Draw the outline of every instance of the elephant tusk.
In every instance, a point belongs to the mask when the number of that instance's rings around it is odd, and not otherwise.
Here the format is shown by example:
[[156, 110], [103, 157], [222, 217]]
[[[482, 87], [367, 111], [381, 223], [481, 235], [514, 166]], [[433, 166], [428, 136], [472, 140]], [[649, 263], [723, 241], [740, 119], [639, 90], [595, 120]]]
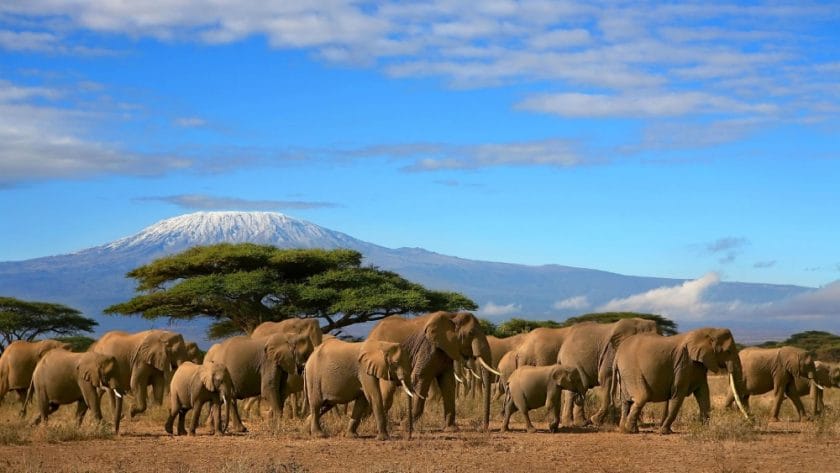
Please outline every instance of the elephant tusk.
[[826, 388], [815, 381], [813, 381], [813, 383], [819, 390], [823, 390]]
[[426, 400], [425, 399], [427, 398], [418, 392], [413, 393], [420, 399]]
[[400, 380], [402, 387], [406, 394], [411, 398], [415, 397], [414, 396], [414, 395], [411, 391], [406, 385], [404, 380]]
[[496, 370], [491, 367], [479, 356], [480, 357], [477, 357], [478, 361], [485, 369], [494, 374], [498, 376], [503, 376], [501, 375], [503, 374]]
[[732, 391], [735, 401], [740, 411], [742, 412], [746, 419], [749, 419], [749, 415], [744, 407], [742, 403], [738, 392], [735, 383], [734, 376], [730, 371], [729, 375], [730, 387]]
[[467, 367], [466, 368], [467, 372], [469, 373], [475, 378], [480, 380], [481, 378], [479, 375], [474, 372], [471, 368]]
[[118, 392], [116, 388], [113, 388], [113, 391], [116, 397], [121, 399], [122, 397], [122, 395]]
[[227, 403], [227, 402], [226, 398], [224, 394], [223, 395], [222, 393], [221, 398], [223, 405], [226, 405]]
[[458, 383], [464, 384], [464, 381], [457, 375], [458, 374], [453, 372], [453, 374], [455, 378]]

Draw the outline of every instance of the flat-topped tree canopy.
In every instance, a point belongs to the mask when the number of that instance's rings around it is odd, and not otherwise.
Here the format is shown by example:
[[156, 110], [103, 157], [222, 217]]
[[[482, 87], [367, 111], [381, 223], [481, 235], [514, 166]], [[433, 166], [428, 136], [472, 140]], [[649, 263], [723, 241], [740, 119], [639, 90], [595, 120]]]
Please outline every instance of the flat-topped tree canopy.
[[91, 332], [98, 323], [94, 320], [83, 316], [81, 312], [73, 308], [61, 304], [35, 301], [25, 301], [10, 297], [0, 297], [0, 354], [12, 342], [16, 340], [32, 341], [42, 336], [74, 336], [84, 332]]
[[403, 278], [396, 273], [369, 266], [362, 266], [362, 255], [357, 251], [345, 249], [283, 249], [268, 245], [222, 243], [216, 245], [195, 247], [178, 254], [161, 258], [131, 271], [127, 276], [136, 279], [138, 295], [128, 301], [107, 308], [106, 313], [127, 315], [138, 314], [146, 318], [191, 319], [197, 317], [208, 317], [215, 320], [208, 331], [211, 338], [219, 338], [238, 333], [249, 333], [262, 322], [283, 320], [292, 317], [315, 317], [323, 319], [322, 329], [327, 332], [358, 323], [373, 321], [392, 315], [418, 313], [439, 310], [475, 309], [477, 305], [459, 293], [431, 290]]

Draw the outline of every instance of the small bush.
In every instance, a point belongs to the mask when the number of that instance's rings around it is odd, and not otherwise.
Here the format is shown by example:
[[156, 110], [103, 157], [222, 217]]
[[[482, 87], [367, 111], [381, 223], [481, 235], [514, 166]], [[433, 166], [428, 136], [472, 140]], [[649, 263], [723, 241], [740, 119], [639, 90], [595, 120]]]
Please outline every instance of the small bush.
[[764, 420], [754, 417], [748, 420], [739, 413], [730, 411], [714, 411], [708, 422], [703, 422], [698, 419], [686, 423], [688, 438], [695, 440], [707, 442], [722, 441], [737, 441], [746, 442], [758, 440], [759, 432], [767, 425]]
[[28, 434], [30, 430], [24, 421], [19, 421], [17, 422], [4, 422], [0, 423], [0, 445], [21, 445], [29, 443]]

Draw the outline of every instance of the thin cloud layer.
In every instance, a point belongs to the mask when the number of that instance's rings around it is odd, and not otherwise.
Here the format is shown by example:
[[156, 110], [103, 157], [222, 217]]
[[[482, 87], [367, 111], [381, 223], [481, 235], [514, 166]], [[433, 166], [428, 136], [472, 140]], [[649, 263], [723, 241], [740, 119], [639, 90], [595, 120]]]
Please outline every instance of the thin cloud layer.
[[590, 303], [587, 297], [582, 295], [569, 298], [555, 302], [552, 306], [554, 309], [563, 310], [570, 309], [577, 310], [581, 310], [590, 307]]
[[481, 307], [478, 311], [479, 314], [483, 316], [494, 317], [498, 317], [507, 316], [521, 312], [521, 307], [514, 303], [503, 305], [498, 305], [490, 301]]
[[253, 200], [231, 197], [227, 197], [197, 194], [176, 195], [155, 197], [144, 197], [135, 199], [141, 201], [157, 201], [172, 204], [187, 210], [262, 210], [266, 211], [273, 210], [302, 210], [337, 207], [338, 204], [328, 202], [306, 201], [266, 200]]
[[709, 273], [698, 279], [687, 281], [677, 286], [662, 287], [621, 299], [615, 299], [600, 307], [597, 311], [610, 312], [620, 312], [625, 311], [663, 314], [678, 320], [703, 318], [710, 314], [711, 304], [703, 300], [704, 294], [712, 287], [721, 282], [718, 273]]

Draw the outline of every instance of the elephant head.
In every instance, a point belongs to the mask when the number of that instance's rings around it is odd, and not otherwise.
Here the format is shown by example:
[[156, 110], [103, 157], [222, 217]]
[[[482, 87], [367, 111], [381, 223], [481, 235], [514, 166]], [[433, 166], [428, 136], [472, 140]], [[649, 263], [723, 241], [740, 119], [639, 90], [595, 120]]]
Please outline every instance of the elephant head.
[[228, 399], [233, 399], [233, 383], [230, 375], [225, 365], [221, 363], [210, 362], [202, 365], [199, 370], [199, 377], [205, 389], [210, 392], [218, 393], [222, 402], [226, 403]]
[[737, 347], [730, 330], [721, 328], [701, 328], [687, 333], [684, 343], [684, 347], [691, 361], [702, 364], [707, 370], [717, 373], [725, 369], [729, 374], [730, 386], [737, 405], [744, 415], [749, 416], [741, 401], [742, 397], [739, 393], [746, 392], [746, 388]]
[[779, 350], [779, 361], [784, 368], [791, 376], [807, 378], [813, 380], [816, 372], [815, 359], [813, 355], [805, 350], [793, 347], [781, 347]]
[[368, 340], [362, 346], [359, 357], [360, 363], [366, 373], [377, 378], [400, 383], [410, 397], [414, 396], [411, 383], [411, 373], [412, 367], [410, 358], [406, 352], [396, 343], [373, 340]]
[[300, 374], [306, 361], [313, 350], [312, 344], [308, 337], [304, 336], [289, 336], [282, 334], [275, 334], [265, 339], [265, 350], [267, 357], [275, 365], [279, 367], [288, 374]]
[[447, 313], [443, 312], [439, 312], [430, 316], [423, 329], [425, 339], [434, 349], [438, 349], [442, 351], [450, 358], [456, 361], [461, 361], [463, 358], [460, 341], [456, 330], [456, 326], [453, 321], [449, 318]]
[[449, 315], [455, 325], [460, 346], [460, 352], [464, 358], [475, 359], [481, 366], [499, 376], [499, 373], [488, 365], [492, 359], [489, 344], [478, 320], [472, 313], [466, 312], [457, 312]]
[[585, 399], [584, 394], [587, 390], [581, 377], [580, 372], [576, 369], [564, 366], [556, 365], [551, 372], [551, 378], [556, 385], [565, 390], [571, 391], [575, 393], [574, 400], [575, 404], [582, 406]]
[[166, 331], [162, 331], [160, 337], [166, 347], [167, 356], [169, 357], [170, 367], [173, 372], [182, 363], [189, 360], [188, 349], [187, 344], [182, 335], [174, 332]]
[[[108, 356], [92, 352], [85, 352], [81, 358], [77, 366], [79, 379], [90, 384], [94, 389], [104, 391], [112, 391], [115, 397], [114, 414], [114, 424], [115, 430], [118, 434], [122, 416], [123, 400], [123, 395], [126, 393], [120, 391], [120, 375], [117, 360], [112, 356]], [[95, 402], [99, 402], [97, 394]]]
[[815, 380], [824, 387], [840, 387], [840, 366], [831, 365], [816, 360], [815, 365], [816, 371]]
[[170, 358], [165, 339], [158, 334], [153, 332], [144, 338], [132, 355], [130, 362], [133, 375], [141, 371], [143, 365], [148, 365], [168, 375], [166, 379], [169, 379], [168, 374], [172, 372], [172, 365], [176, 362]]
[[202, 364], [204, 356], [204, 354], [195, 342], [186, 342], [185, 346], [186, 348], [186, 361], [189, 361], [195, 364]]
[[44, 340], [38, 343], [37, 350], [37, 358], [39, 359], [43, 357], [47, 352], [53, 349], [58, 348], [63, 349], [67, 351], [72, 351], [72, 347], [69, 343], [61, 342], [56, 340], [48, 339], [49, 340]]

